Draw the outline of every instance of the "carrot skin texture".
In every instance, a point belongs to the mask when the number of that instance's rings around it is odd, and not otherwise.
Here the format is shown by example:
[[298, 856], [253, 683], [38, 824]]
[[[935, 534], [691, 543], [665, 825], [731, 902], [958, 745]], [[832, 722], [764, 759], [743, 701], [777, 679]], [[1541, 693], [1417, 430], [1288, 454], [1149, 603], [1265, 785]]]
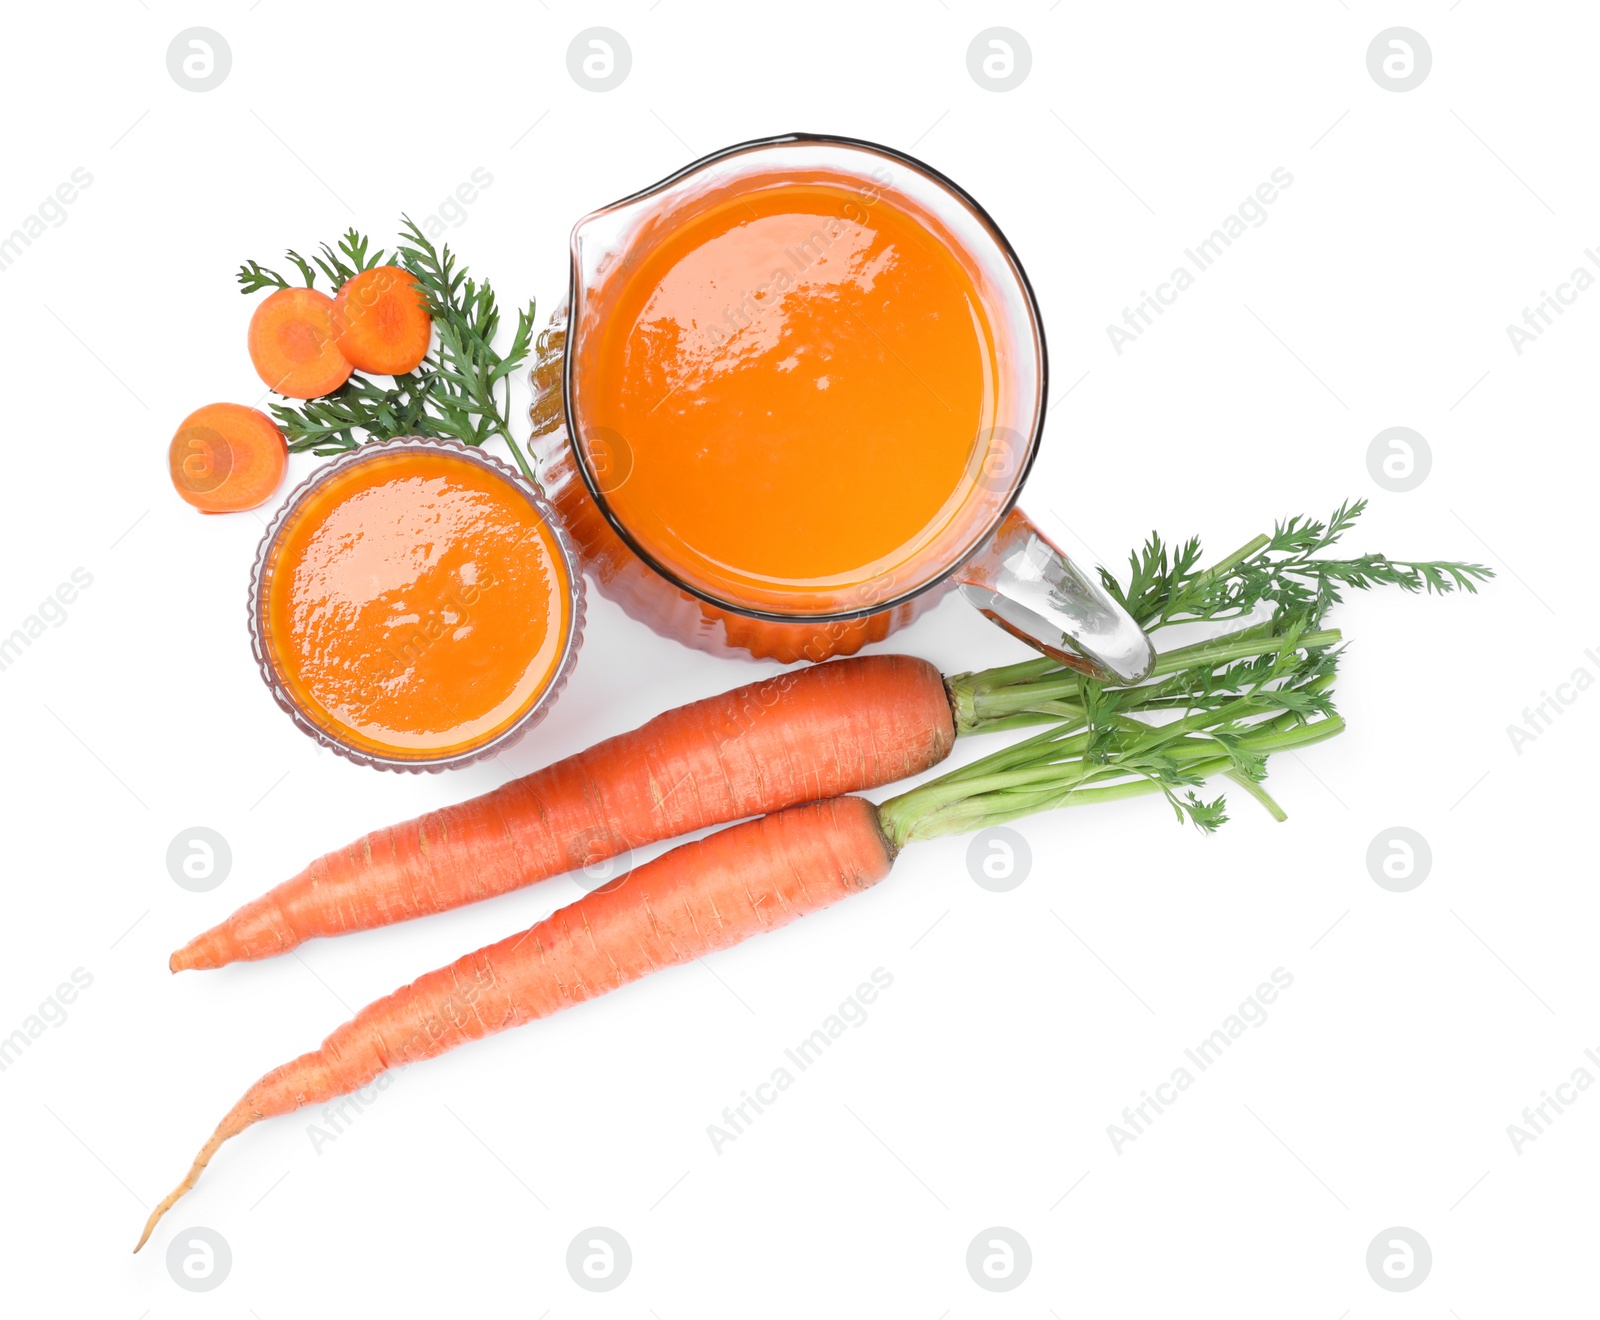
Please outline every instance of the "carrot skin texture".
[[413, 1063], [605, 993], [657, 970], [693, 960], [817, 911], [888, 876], [895, 855], [871, 803], [859, 797], [842, 797], [788, 808], [681, 845], [551, 915], [528, 930], [456, 960], [365, 1008], [329, 1036], [321, 1047], [262, 1077], [231, 1110], [201, 1151], [185, 1180], [153, 1212], [138, 1245], [142, 1247], [160, 1216], [189, 1189], [221, 1144], [260, 1120], [329, 1101], [358, 1089], [391, 1068]]
[[924, 660], [895, 655], [855, 657], [791, 672], [667, 712], [644, 725], [484, 795], [371, 834], [318, 860], [171, 955], [173, 972], [281, 955], [309, 938], [373, 928], [485, 899], [647, 844], [718, 824], [890, 783], [928, 769], [946, 757], [956, 736], [942, 676]]

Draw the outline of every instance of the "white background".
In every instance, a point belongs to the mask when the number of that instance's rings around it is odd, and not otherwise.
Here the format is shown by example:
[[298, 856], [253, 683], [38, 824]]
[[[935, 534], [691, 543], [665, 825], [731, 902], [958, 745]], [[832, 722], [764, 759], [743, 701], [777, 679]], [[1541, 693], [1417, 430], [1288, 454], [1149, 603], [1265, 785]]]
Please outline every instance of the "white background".
[[[94, 583], [0, 678], [7, 752], [0, 1035], [19, 1027], [79, 967], [94, 983], [1, 1077], [0, 1307], [10, 1314], [309, 1317], [478, 1310], [504, 1316], [997, 1315], [1485, 1316], [1589, 1311], [1600, 1093], [1590, 1090], [1518, 1154], [1505, 1129], [1600, 1047], [1591, 789], [1597, 692], [1585, 692], [1519, 756], [1506, 728], [1580, 666], [1600, 677], [1590, 546], [1598, 292], [1584, 294], [1521, 356], [1505, 330], [1600, 244], [1594, 153], [1596, 16], [1586, 5], [1318, 2], [1229, 6], [911, 3], [884, 6], [195, 3], [119, 2], [7, 10], [1, 234], [82, 166], [94, 182], [0, 278], [6, 433], [1, 634], [81, 566]], [[1273, 767], [1283, 826], [1241, 800], [1223, 833], [1205, 840], [1149, 800], [1025, 823], [1034, 870], [1006, 895], [973, 884], [961, 839], [916, 846], [877, 890], [771, 936], [405, 1073], [318, 1153], [300, 1113], [232, 1142], [140, 1257], [128, 1254], [142, 1221], [222, 1114], [257, 1075], [313, 1046], [353, 1008], [576, 897], [566, 877], [480, 907], [213, 974], [168, 975], [167, 952], [317, 855], [367, 830], [501, 783], [499, 764], [432, 778], [383, 776], [320, 753], [271, 703], [250, 664], [243, 621], [247, 569], [267, 512], [202, 519], [170, 491], [164, 449], [180, 418], [204, 402], [259, 400], [233, 269], [359, 226], [386, 241], [401, 210], [426, 217], [480, 166], [494, 178], [449, 239], [509, 302], [559, 299], [570, 223], [721, 144], [791, 128], [856, 135], [915, 152], [977, 194], [1011, 236], [1039, 291], [1051, 340], [1055, 407], [1026, 505], [1080, 557], [1118, 563], [1151, 527], [1228, 551], [1280, 515], [1373, 498], [1352, 548], [1491, 562], [1501, 575], [1479, 598], [1358, 597], [1335, 616], [1353, 639], [1340, 691], [1350, 733]], [[657, 638], [593, 595], [583, 662], [552, 718], [505, 759], [518, 773], [771, 668], [711, 659]], [[705, 1129], [879, 966], [895, 978], [869, 1016], [720, 1156]], [[1120, 1154], [1106, 1130], [1278, 966], [1295, 978], [1270, 1015]], [[1294, 184], [1145, 336], [1118, 356], [1105, 330], [1280, 166]], [[957, 671], [1022, 655], [954, 598], [890, 644]], [[618, 1291], [582, 1292], [565, 1271], [567, 1243], [591, 1224], [623, 1233], [635, 1263]], [[167, 843], [195, 824], [221, 831], [235, 859], [226, 884], [197, 896], [167, 877]], [[231, 1243], [232, 1274], [207, 1296], [180, 1291], [164, 1265], [174, 1235], [201, 1224]], [[980, 1291], [964, 1266], [968, 1242], [998, 1224], [1032, 1244], [1032, 1274], [1011, 1294]], [[624, 34], [634, 66], [616, 91], [586, 92], [566, 72], [568, 41], [594, 23]], [[1431, 1243], [1432, 1275], [1413, 1293], [1382, 1291], [1364, 1266], [1369, 1241], [1398, 1224]], [[1368, 76], [1367, 45], [1396, 23], [1421, 31], [1434, 52], [1428, 80], [1397, 95]], [[995, 23], [1027, 38], [1033, 71], [1014, 92], [985, 91], [966, 71], [968, 42]], [[1373, 435], [1404, 424], [1428, 438], [1433, 471], [1412, 493], [1382, 490], [1365, 463]], [[1410, 894], [1379, 889], [1364, 860], [1374, 836], [1402, 824], [1426, 836], [1433, 870]], [[197, 95], [168, 76], [167, 45], [194, 24], [223, 34], [234, 63], [221, 87]]]

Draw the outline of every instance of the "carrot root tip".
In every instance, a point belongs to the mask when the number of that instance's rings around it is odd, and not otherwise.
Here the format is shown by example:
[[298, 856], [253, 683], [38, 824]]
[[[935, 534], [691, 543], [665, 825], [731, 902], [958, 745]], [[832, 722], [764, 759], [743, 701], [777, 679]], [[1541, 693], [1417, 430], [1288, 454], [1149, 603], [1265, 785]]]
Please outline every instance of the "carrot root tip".
[[201, 1174], [217, 1151], [224, 1143], [253, 1124], [259, 1115], [250, 1108], [250, 1098], [248, 1094], [227, 1116], [197, 1155], [184, 1179], [151, 1212], [134, 1250], [135, 1254], [148, 1242], [156, 1226], [172, 1206], [195, 1186]]

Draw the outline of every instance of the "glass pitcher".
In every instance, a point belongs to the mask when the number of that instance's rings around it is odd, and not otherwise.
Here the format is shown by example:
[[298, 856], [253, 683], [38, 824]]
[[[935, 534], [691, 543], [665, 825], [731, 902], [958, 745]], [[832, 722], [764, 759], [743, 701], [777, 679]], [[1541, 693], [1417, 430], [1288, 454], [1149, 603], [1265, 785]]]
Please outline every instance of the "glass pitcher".
[[[1147, 675], [1155, 656], [1146, 635], [1093, 577], [1079, 570], [1015, 505], [1041, 440], [1047, 391], [1047, 358], [1042, 325], [1032, 289], [1007, 240], [977, 203], [950, 180], [905, 154], [859, 140], [787, 134], [729, 147], [579, 221], [572, 233], [569, 296], [539, 339], [533, 374], [533, 446], [543, 485], [562, 515], [596, 588], [655, 631], [702, 650], [789, 662], [842, 656], [886, 637], [954, 587], [996, 624], [1056, 660], [1113, 681], [1135, 682]], [[979, 301], [992, 343], [989, 413], [974, 444], [969, 477], [943, 519], [900, 559], [865, 581], [785, 584], [781, 597], [729, 588], [666, 561], [615, 506], [635, 460], [625, 438], [595, 421], [596, 402], [608, 384], [593, 347], [623, 284], [650, 251], [720, 199], [748, 197], [778, 181], [824, 179], [846, 199], [840, 212], [850, 224], [870, 220], [869, 208], [886, 199], [947, 250]]]

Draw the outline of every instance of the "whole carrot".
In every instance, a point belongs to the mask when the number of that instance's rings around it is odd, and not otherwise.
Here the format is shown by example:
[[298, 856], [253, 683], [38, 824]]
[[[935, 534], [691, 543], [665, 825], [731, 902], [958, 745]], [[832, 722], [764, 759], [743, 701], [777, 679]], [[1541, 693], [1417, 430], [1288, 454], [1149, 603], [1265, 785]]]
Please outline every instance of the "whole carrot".
[[[1312, 745], [1344, 729], [1331, 699], [1340, 636], [1319, 626], [1337, 594], [1328, 581], [1363, 586], [1376, 582], [1445, 591], [1489, 575], [1474, 565], [1432, 564], [1409, 569], [1371, 555], [1350, 561], [1309, 561], [1305, 544], [1326, 545], [1326, 528], [1290, 523], [1272, 541], [1293, 553], [1286, 572], [1322, 573], [1306, 564], [1334, 564], [1316, 590], [1268, 622], [1166, 654], [1148, 684], [1115, 690], [1044, 661], [951, 680], [963, 720], [985, 728], [1049, 719], [1046, 730], [876, 806], [847, 796], [788, 808], [677, 847], [513, 937], [456, 961], [363, 1010], [312, 1052], [262, 1077], [223, 1119], [178, 1187], [152, 1212], [137, 1246], [142, 1247], [163, 1214], [192, 1187], [220, 1145], [259, 1121], [356, 1090], [388, 1068], [430, 1057], [772, 929], [882, 880], [902, 847], [916, 839], [982, 828], [1059, 807], [1161, 793], [1177, 814], [1209, 832], [1225, 821], [1223, 800], [1201, 801], [1194, 789], [1213, 776], [1226, 775], [1280, 820], [1284, 814], [1262, 786], [1270, 754]], [[1157, 565], [1222, 610], [1238, 600], [1221, 568], [1195, 573], [1196, 546], [1177, 567]], [[1171, 622], [1172, 586], [1145, 596]], [[1272, 581], [1261, 571], [1241, 585], [1250, 591]], [[1249, 556], [1243, 552], [1223, 562], [1228, 574]]]
[[[732, 826], [671, 850], [518, 934], [454, 961], [363, 1009], [312, 1051], [260, 1078], [223, 1118], [182, 1181], [153, 1211], [135, 1249], [142, 1248], [162, 1215], [192, 1187], [221, 1145], [259, 1121], [329, 1101], [366, 1085], [387, 1069], [420, 1061], [620, 987], [658, 969], [692, 961], [815, 911], [883, 880], [904, 843], [1066, 804], [1162, 791], [1207, 831], [1223, 822], [1221, 805], [1178, 800], [1174, 788], [1243, 766], [1259, 767], [1271, 751], [1310, 745], [1344, 728], [1323, 694], [1332, 670], [1327, 646], [1338, 635], [1317, 632], [1315, 644], [1300, 652], [1297, 637], [1246, 663], [1252, 676], [1282, 665], [1275, 689], [1237, 698], [1221, 683], [1214, 719], [1155, 727], [1119, 714], [1099, 728], [1100, 713], [1081, 715], [879, 806], [851, 795], [800, 805]], [[1257, 784], [1252, 791], [1277, 810]]]
[[947, 756], [956, 736], [949, 699], [937, 668], [913, 657], [890, 655], [846, 659], [784, 674], [669, 711], [641, 726], [477, 798], [380, 830], [318, 860], [171, 955], [173, 972], [281, 955], [307, 939], [368, 929], [474, 902], [665, 839], [799, 803], [879, 786], [926, 770]]
[[660, 968], [686, 962], [779, 926], [877, 882], [888, 873], [893, 855], [870, 802], [846, 797], [790, 808], [680, 846], [630, 873], [623, 882], [603, 887], [516, 936], [467, 955], [364, 1009], [326, 1039], [321, 1047], [260, 1078], [231, 1110], [199, 1153], [183, 1182], [154, 1209], [135, 1250], [144, 1245], [158, 1220], [195, 1182], [220, 1145], [259, 1121], [350, 1093], [389, 1069], [439, 1055], [466, 1042], [541, 1017], [620, 986]]

